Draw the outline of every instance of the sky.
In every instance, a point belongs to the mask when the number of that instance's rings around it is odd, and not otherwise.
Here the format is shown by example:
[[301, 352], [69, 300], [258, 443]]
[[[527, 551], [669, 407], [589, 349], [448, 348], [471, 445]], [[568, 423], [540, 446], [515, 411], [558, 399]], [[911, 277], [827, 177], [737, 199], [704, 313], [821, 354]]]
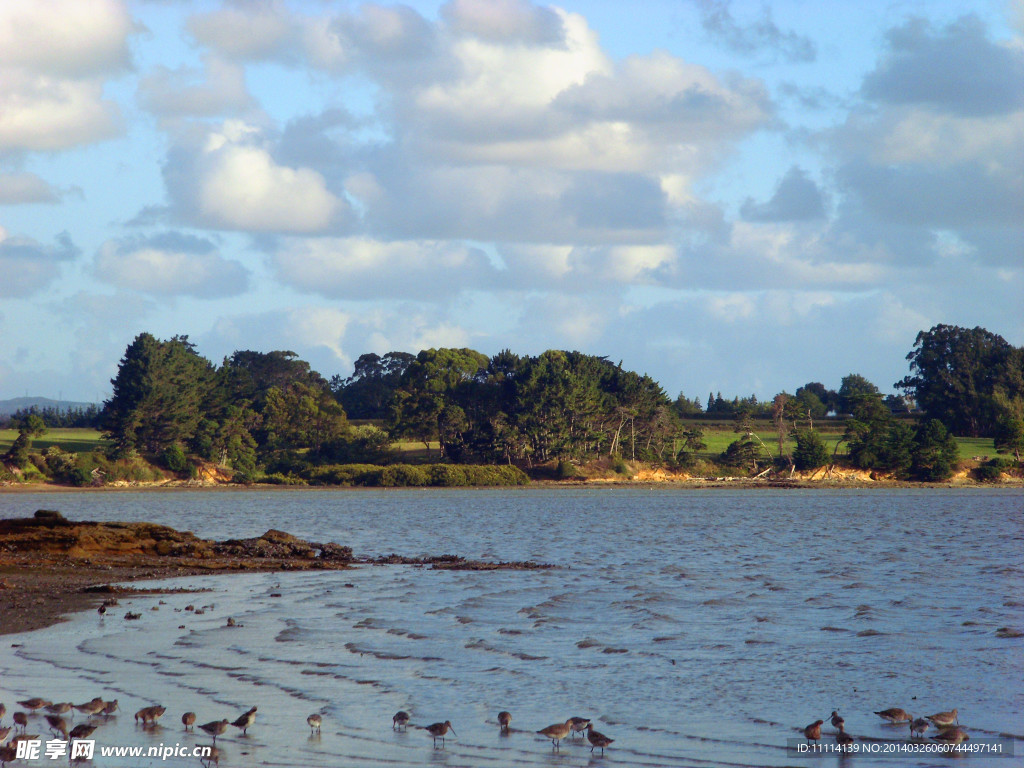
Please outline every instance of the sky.
[[120, 357], [136, 334], [187, 335], [201, 355], [218, 364], [235, 350], [292, 350], [325, 376], [348, 376], [359, 355], [447, 346], [536, 355], [548, 349], [580, 350], [653, 376], [671, 396], [771, 396], [815, 380], [837, 390], [843, 376], [858, 372], [888, 394], [905, 374], [917, 333], [941, 323], [986, 329], [1021, 347], [1024, 338], [1024, 0], [642, 0], [571, 0], [550, 6], [523, 0], [456, 0], [392, 4], [304, 1], [0, 0], [0, 399], [29, 395], [97, 402], [108, 397]]

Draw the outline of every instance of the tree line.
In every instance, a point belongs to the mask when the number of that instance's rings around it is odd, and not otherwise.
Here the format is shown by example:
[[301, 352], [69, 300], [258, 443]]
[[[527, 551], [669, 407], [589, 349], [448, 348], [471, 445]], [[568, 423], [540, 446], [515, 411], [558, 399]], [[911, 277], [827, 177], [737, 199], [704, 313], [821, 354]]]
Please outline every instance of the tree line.
[[[231, 468], [240, 480], [251, 479], [261, 472], [292, 474], [310, 466], [393, 463], [391, 444], [402, 439], [420, 443], [442, 463], [514, 465], [527, 468], [548, 462], [579, 463], [604, 457], [686, 467], [705, 446], [695, 415], [733, 418], [737, 438], [719, 458], [720, 463], [759, 471], [767, 465], [812, 468], [833, 461], [816, 426], [828, 415], [843, 414], [846, 460], [853, 465], [920, 479], [942, 479], [957, 462], [952, 434], [995, 437], [997, 448], [1018, 455], [1024, 446], [1024, 352], [989, 331], [940, 325], [919, 334], [908, 357], [910, 374], [896, 385], [904, 394], [885, 396], [865, 377], [850, 373], [834, 391], [814, 381], [766, 401], [709, 394], [706, 404], [681, 394], [672, 400], [655, 380], [602, 357], [554, 349], [532, 357], [504, 350], [490, 357], [472, 349], [447, 348], [360, 355], [350, 376], [326, 378], [292, 352], [239, 350], [217, 365], [201, 356], [186, 335], [163, 340], [142, 332], [127, 347], [99, 418], [116, 459], [141, 456], [179, 472], [197, 458]], [[26, 414], [14, 423], [24, 425], [16, 458], [21, 461], [45, 420], [37, 414]], [[770, 420], [778, 440], [774, 450], [763, 443], [752, 426], [755, 419]], [[897, 419], [896, 413], [918, 412], [917, 420]]]

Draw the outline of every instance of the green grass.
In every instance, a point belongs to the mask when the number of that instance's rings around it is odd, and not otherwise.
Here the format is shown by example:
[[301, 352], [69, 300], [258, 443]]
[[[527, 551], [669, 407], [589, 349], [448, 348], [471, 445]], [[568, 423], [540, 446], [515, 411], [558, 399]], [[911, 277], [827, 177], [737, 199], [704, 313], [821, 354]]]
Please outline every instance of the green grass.
[[[109, 442], [102, 439], [102, 432], [93, 429], [73, 428], [62, 429], [57, 428], [48, 430], [44, 435], [33, 440], [32, 447], [33, 452], [43, 453], [50, 447], [56, 445], [66, 452], [75, 453], [90, 453], [94, 448], [107, 446]], [[0, 430], [0, 453], [5, 452], [17, 437], [17, 430]]]
[[976, 457], [982, 457], [986, 460], [997, 456], [993, 438], [976, 438], [958, 437], [956, 439], [959, 449], [959, 456], [961, 461], [966, 460], [970, 460]]

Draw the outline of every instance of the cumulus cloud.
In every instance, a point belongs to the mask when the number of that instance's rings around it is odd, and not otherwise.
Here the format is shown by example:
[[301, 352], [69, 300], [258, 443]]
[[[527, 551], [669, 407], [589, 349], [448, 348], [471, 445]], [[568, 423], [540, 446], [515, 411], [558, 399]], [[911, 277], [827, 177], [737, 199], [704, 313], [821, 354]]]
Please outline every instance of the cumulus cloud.
[[232, 59], [241, 60], [291, 59], [294, 55], [294, 45], [301, 35], [298, 21], [293, 17], [284, 4], [275, 0], [246, 0], [233, 2], [215, 11], [193, 15], [188, 22], [188, 29], [197, 42], [214, 49]]
[[270, 152], [271, 145], [258, 128], [232, 119], [208, 134], [189, 136], [173, 150], [164, 171], [175, 214], [184, 221], [217, 229], [294, 233], [327, 232], [340, 225], [348, 213], [348, 204], [328, 189], [323, 174], [306, 167], [291, 167], [279, 164]]
[[531, 44], [558, 44], [563, 38], [564, 32], [562, 19], [553, 9], [536, 6], [526, 0], [452, 0], [441, 8], [441, 14], [455, 34], [477, 37], [485, 40]]
[[0, 3], [0, 102], [5, 106], [0, 112], [0, 151], [60, 150], [109, 138], [120, 129], [120, 113], [115, 103], [103, 95], [104, 78], [122, 72], [129, 66], [128, 36], [136, 30], [122, 2], [107, 0], [86, 4], [71, 0], [54, 0], [44, 3]]
[[174, 233], [167, 233], [147, 238], [133, 238], [106, 241], [100, 248], [96, 256], [95, 272], [100, 279], [118, 287], [158, 296], [188, 295], [203, 298], [215, 298], [240, 294], [248, 288], [249, 273], [239, 262], [226, 259], [218, 253], [215, 244], [205, 239]]
[[498, 276], [484, 252], [460, 244], [425, 241], [384, 242], [355, 237], [351, 238], [290, 239], [271, 257], [279, 279], [301, 291], [333, 298], [371, 300], [392, 298], [425, 301], [441, 301], [467, 290], [493, 288], [498, 285]]
[[61, 264], [76, 259], [81, 252], [66, 232], [57, 237], [55, 245], [48, 246], [28, 237], [11, 236], [4, 228], [0, 228], [0, 298], [18, 298], [32, 295], [49, 285], [58, 278]]
[[741, 207], [741, 215], [745, 220], [766, 222], [779, 221], [793, 221], [817, 219], [823, 218], [825, 214], [823, 195], [814, 181], [801, 169], [794, 165], [780, 182], [771, 198], [765, 202], [760, 204], [748, 197]]
[[996, 43], [991, 40], [983, 23], [976, 16], [966, 16], [938, 31], [925, 19], [913, 19], [887, 33], [888, 50], [878, 65], [863, 81], [862, 91], [866, 98], [884, 103], [928, 105], [939, 110], [962, 115], [982, 115], [1013, 112], [1024, 108], [1024, 48]]

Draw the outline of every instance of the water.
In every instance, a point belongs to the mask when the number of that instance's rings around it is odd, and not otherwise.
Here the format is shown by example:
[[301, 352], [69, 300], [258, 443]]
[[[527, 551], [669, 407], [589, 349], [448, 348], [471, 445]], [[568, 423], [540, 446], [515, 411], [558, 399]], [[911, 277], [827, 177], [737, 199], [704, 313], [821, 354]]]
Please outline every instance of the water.
[[[119, 699], [122, 713], [95, 733], [99, 745], [209, 744], [209, 736], [181, 733], [180, 714], [193, 709], [202, 724], [259, 707], [256, 724], [244, 738], [234, 727], [218, 741], [224, 766], [642, 766], [776, 766], [845, 764], [847, 757], [807, 758], [785, 749], [803, 726], [838, 709], [861, 744], [905, 744], [907, 727], [886, 725], [872, 712], [898, 705], [919, 716], [957, 707], [974, 743], [1024, 732], [1024, 639], [998, 637], [998, 628], [1024, 629], [1024, 493], [1019, 490], [707, 491], [672, 488], [538, 490], [60, 493], [0, 495], [0, 516], [22, 516], [47, 507], [81, 520], [153, 520], [213, 538], [254, 536], [274, 527], [314, 540], [350, 544], [358, 554], [453, 554], [497, 560], [536, 560], [560, 566], [544, 571], [446, 572], [411, 566], [367, 566], [345, 572], [261, 574], [175, 579], [165, 584], [208, 588], [210, 592], [133, 598], [102, 620], [92, 611], [49, 630], [5, 638], [0, 649], [0, 702], [37, 695], [57, 700]], [[557, 753], [535, 730], [573, 715], [592, 717], [597, 729], [616, 740], [602, 758], [584, 742], [564, 742]], [[883, 754], [853, 756], [857, 766], [947, 766], [950, 755]], [[153, 702], [168, 707], [160, 728], [146, 732], [132, 723], [134, 711]], [[1024, 742], [1010, 740], [1015, 758], [965, 757], [970, 766], [1023, 766]], [[436, 751], [421, 726], [448, 719], [458, 734]], [[197, 765], [194, 760], [96, 758], [95, 765]], [[413, 713], [407, 733], [393, 733], [390, 718], [400, 708]], [[512, 712], [512, 735], [499, 737], [496, 715], [502, 708]], [[323, 712], [323, 734], [311, 737], [304, 717]], [[137, 623], [122, 620], [129, 608], [144, 614]], [[184, 607], [213, 605], [198, 617]], [[38, 717], [29, 731], [47, 733]]]

